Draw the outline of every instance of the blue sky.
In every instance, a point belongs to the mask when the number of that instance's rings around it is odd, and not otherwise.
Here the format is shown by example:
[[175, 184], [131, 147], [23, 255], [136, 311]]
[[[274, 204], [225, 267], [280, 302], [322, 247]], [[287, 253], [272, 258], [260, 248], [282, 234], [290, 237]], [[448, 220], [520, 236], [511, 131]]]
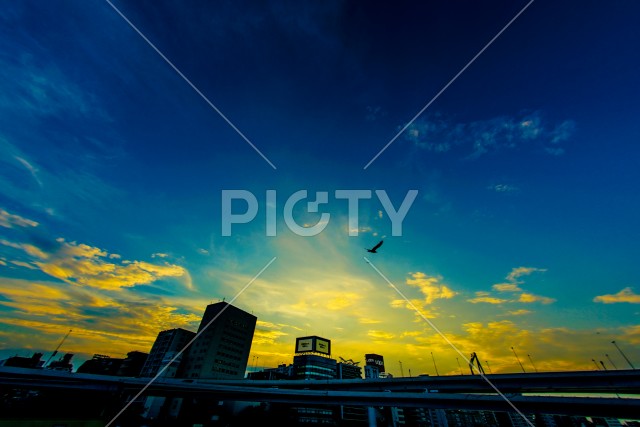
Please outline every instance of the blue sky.
[[[148, 351], [158, 331], [174, 327], [196, 328], [206, 303], [232, 297], [274, 256], [278, 258], [234, 304], [259, 316], [252, 353], [266, 366], [291, 361], [295, 337], [314, 333], [332, 339], [335, 355], [358, 360], [371, 351], [384, 354], [393, 373], [399, 359], [415, 373], [430, 372], [432, 351], [445, 372], [457, 372], [456, 354], [363, 259], [364, 249], [384, 238], [385, 244], [370, 260], [466, 354], [475, 351], [497, 371], [518, 370], [510, 346], [534, 357], [540, 369], [591, 369], [591, 358], [620, 357], [609, 341], [616, 339], [633, 359], [640, 360], [640, 279], [636, 268], [640, 242], [638, 84], [640, 32], [634, 20], [639, 11], [636, 3], [572, 2], [563, 5], [537, 0], [365, 170], [364, 166], [527, 4], [520, 1], [378, 4], [350, 2], [113, 2], [116, 7], [243, 132], [277, 168], [266, 163], [106, 2], [16, 2], [0, 8], [0, 311], [0, 347], [3, 355], [53, 349], [69, 328], [74, 330], [63, 348], [85, 358], [95, 352], [119, 357], [131, 350]], [[285, 199], [300, 189], [329, 192], [330, 222], [322, 234], [300, 238], [287, 229], [282, 216]], [[396, 207], [411, 188], [419, 192], [403, 223], [403, 236], [391, 236], [390, 221], [376, 197], [360, 203], [360, 235], [348, 237], [347, 202], [333, 197], [337, 189], [385, 190]], [[221, 236], [221, 191], [233, 189], [252, 190], [260, 205], [253, 222], [234, 226], [232, 237]], [[277, 190], [278, 236], [265, 236], [265, 191]], [[320, 214], [304, 213], [300, 204], [294, 214], [299, 223], [316, 223]]]

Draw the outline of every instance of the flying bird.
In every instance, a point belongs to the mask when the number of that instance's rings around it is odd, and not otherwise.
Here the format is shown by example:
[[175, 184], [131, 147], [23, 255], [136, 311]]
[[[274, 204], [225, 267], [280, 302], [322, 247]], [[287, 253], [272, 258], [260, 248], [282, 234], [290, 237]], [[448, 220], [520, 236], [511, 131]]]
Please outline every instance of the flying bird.
[[382, 239], [381, 241], [372, 248], [370, 249], [365, 249], [370, 253], [377, 253], [377, 250], [383, 243]]

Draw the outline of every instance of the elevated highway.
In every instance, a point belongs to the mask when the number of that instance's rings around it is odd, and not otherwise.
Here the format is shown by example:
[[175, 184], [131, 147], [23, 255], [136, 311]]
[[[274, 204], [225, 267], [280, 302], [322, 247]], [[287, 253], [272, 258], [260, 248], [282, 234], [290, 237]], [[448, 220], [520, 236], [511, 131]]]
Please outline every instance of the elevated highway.
[[[263, 381], [243, 380], [225, 381], [169, 379], [161, 378], [153, 382], [145, 391], [146, 395], [181, 397], [192, 396], [204, 396], [221, 400], [288, 403], [292, 404], [414, 407], [505, 411], [512, 410], [480, 376], [451, 376], [356, 380], [295, 380]], [[640, 371], [620, 370], [616, 371], [593, 371], [487, 375], [488, 379], [522, 411], [554, 414], [636, 418], [640, 417]], [[19, 388], [34, 390], [68, 390], [132, 397], [149, 382], [150, 378], [135, 378], [69, 373], [44, 370], [0, 367], [0, 387]], [[629, 395], [623, 398], [617, 397], [616, 393]]]

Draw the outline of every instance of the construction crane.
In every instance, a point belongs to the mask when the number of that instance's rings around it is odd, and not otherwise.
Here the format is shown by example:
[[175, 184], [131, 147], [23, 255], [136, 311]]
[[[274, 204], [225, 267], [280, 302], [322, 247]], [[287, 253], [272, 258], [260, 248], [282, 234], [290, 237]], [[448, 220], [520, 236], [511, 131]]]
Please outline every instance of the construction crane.
[[477, 355], [474, 351], [470, 356], [469, 365], [471, 373], [471, 375], [475, 375], [474, 370], [474, 360], [477, 366], [478, 372], [484, 375], [485, 373], [480, 361]]
[[47, 366], [51, 360], [58, 352], [58, 351], [62, 345], [65, 341], [72, 331], [72, 329], [70, 329], [60, 342], [54, 351], [48, 359], [44, 366]]

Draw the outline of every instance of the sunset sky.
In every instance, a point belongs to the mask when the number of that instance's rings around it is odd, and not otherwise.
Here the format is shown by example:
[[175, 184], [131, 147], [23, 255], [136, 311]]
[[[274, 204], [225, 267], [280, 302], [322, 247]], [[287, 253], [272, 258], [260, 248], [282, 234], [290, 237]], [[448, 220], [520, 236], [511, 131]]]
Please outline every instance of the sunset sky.
[[[232, 299], [273, 257], [277, 258], [233, 303], [259, 317], [249, 362], [251, 369], [292, 362], [296, 336], [318, 335], [331, 339], [333, 356], [363, 362], [365, 353], [382, 353], [389, 371], [435, 375], [431, 352], [441, 374], [458, 373], [457, 352], [362, 258], [366, 256], [465, 356], [475, 351], [492, 372], [519, 372], [512, 346], [527, 370], [546, 370], [595, 369], [592, 359], [629, 367], [610, 341], [615, 340], [633, 363], [640, 367], [640, 103], [639, 2], [589, 2], [513, 1], [356, 2], [113, 1], [113, 5], [220, 111], [216, 111], [106, 1], [5, 1], [0, 10], [0, 358], [43, 351], [46, 359], [69, 329], [74, 329], [60, 351], [76, 353], [75, 367], [95, 353], [121, 357], [131, 350], [149, 351], [158, 331], [178, 327], [196, 330], [207, 303]], [[332, 214], [323, 232], [308, 238], [289, 231], [283, 215], [286, 199], [297, 190], [328, 192], [328, 203], [319, 205], [320, 212], [305, 212], [306, 202], [297, 203], [293, 216], [299, 224], [315, 225], [323, 211]], [[252, 191], [260, 205], [255, 221], [233, 225], [231, 236], [222, 236], [222, 190]], [[392, 236], [390, 219], [374, 190], [385, 190], [396, 209], [410, 189], [419, 191], [402, 225], [402, 236]], [[335, 190], [372, 190], [372, 199], [360, 201], [358, 236], [349, 236], [348, 203], [335, 197]], [[266, 190], [276, 190], [277, 236], [266, 236]], [[410, 122], [523, 8], [522, 14], [414, 121]], [[371, 160], [407, 124], [405, 131], [365, 169]], [[263, 154], [263, 158], [219, 113], [223, 114]], [[385, 243], [375, 255], [364, 251], [382, 239]]]

